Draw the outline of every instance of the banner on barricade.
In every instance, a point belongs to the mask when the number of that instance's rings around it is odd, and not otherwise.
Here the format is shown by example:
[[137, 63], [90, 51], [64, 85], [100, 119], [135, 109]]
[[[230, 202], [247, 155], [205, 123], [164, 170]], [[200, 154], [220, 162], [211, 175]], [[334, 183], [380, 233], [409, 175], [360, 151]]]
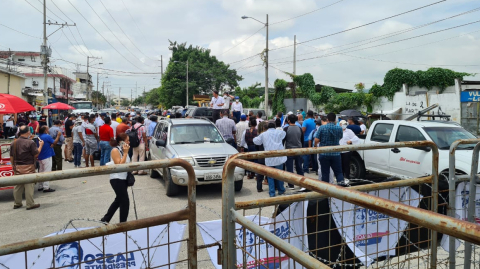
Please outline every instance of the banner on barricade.
[[[297, 263], [249, 230], [245, 230], [245, 234], [240, 224], [236, 223], [236, 244], [245, 250], [245, 254], [238, 246], [236, 250], [237, 260], [237, 268], [243, 268], [244, 259], [242, 255], [245, 255], [246, 261], [246, 268], [305, 268]], [[245, 217], [289, 243], [293, 246], [305, 252], [308, 252], [308, 248], [307, 231], [305, 219], [306, 213], [306, 202], [296, 202], [291, 205], [274, 218], [270, 218], [259, 216], [247, 216]], [[205, 244], [209, 244], [217, 242], [221, 244], [222, 236], [222, 220], [216, 220], [197, 223]], [[221, 269], [223, 267], [217, 264], [217, 251], [218, 247], [214, 246], [207, 249], [213, 264], [217, 269]], [[244, 245], [244, 239], [246, 244]]]
[[[112, 234], [104, 237], [97, 237], [55, 246], [32, 250], [25, 252], [2, 256], [0, 258], [0, 267], [20, 269], [36, 269], [55, 268], [59, 267], [71, 269], [95, 269], [99, 268], [104, 269], [125, 268], [136, 269], [148, 267], [149, 261], [151, 267], [155, 267], [165, 265], [177, 261], [182, 242], [175, 243], [168, 245], [169, 242], [174, 242], [182, 240], [186, 225], [173, 222], [168, 225], [162, 225], [150, 227], [148, 233], [146, 228], [137, 230], [128, 231], [127, 236], [123, 233]], [[91, 228], [84, 228], [80, 229], [68, 229], [64, 231], [48, 235], [47, 237], [59, 234], [74, 232], [80, 230], [85, 230]], [[156, 246], [163, 245], [158, 247], [152, 247], [147, 251], [148, 246]], [[175, 268], [174, 263], [170, 268]], [[81, 261], [81, 265], [77, 264]]]
[[[462, 182], [457, 185], [456, 189], [455, 204], [455, 218], [467, 221], [468, 219], [468, 214], [469, 196], [470, 192], [469, 187], [469, 182]], [[480, 185], [476, 185], [475, 205], [474, 214], [474, 220], [476, 224], [480, 225]], [[449, 235], [443, 235], [441, 243], [442, 248], [446, 251], [449, 251]], [[455, 242], [455, 250], [461, 245], [460, 240], [456, 239]]]
[[[346, 241], [349, 247], [356, 256], [364, 265], [369, 266], [373, 263], [375, 258], [385, 256], [395, 256], [395, 247], [399, 238], [399, 233], [406, 228], [408, 222], [398, 219], [392, 219], [387, 215], [346, 202], [338, 199], [332, 198], [330, 208], [335, 222], [341, 235]], [[416, 191], [408, 187], [389, 189], [367, 192], [371, 195], [412, 206], [417, 208], [421, 197]]]

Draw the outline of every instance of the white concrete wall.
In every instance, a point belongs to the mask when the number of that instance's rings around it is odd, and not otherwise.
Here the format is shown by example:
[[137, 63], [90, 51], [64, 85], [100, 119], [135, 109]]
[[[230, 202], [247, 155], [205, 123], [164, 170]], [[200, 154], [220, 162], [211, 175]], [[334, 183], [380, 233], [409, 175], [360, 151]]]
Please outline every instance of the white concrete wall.
[[411, 115], [415, 114], [431, 105], [439, 103], [439, 107], [431, 111], [430, 114], [436, 114], [452, 115], [451, 120], [460, 123], [460, 114], [461, 116], [460, 107], [460, 88], [457, 80], [456, 85], [447, 88], [441, 95], [438, 88], [434, 88], [430, 90], [416, 86], [412, 87], [404, 86], [402, 90], [396, 93], [392, 101], [390, 101], [384, 97], [380, 98], [380, 102], [373, 107], [373, 112], [384, 111], [389, 111], [401, 108], [400, 113], [404, 115], [399, 116], [399, 119], [403, 119]]

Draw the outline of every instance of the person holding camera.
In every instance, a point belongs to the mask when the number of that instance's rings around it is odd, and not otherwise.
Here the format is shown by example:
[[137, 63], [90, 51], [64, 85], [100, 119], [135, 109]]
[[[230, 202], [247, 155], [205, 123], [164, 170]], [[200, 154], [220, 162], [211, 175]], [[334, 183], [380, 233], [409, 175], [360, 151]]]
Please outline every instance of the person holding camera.
[[[10, 147], [11, 156], [10, 157], [10, 161], [12, 164], [15, 175], [20, 175], [34, 173], [36, 168], [35, 163], [38, 156], [44, 145], [44, 143], [40, 138], [38, 142], [39, 146], [38, 147], [34, 141], [30, 139], [31, 135], [29, 126], [23, 126], [19, 127], [19, 138], [14, 140]], [[14, 209], [22, 208], [22, 195], [25, 190], [27, 209], [28, 210], [34, 209], [40, 207], [40, 204], [35, 204], [33, 199], [35, 183], [27, 183], [29, 184], [16, 185], [13, 192], [14, 200]]]
[[[130, 202], [129, 201], [127, 179], [127, 172], [120, 172], [116, 173], [110, 173], [110, 183], [116, 195], [116, 198], [110, 206], [107, 212], [101, 220], [102, 222], [109, 223], [118, 208], [120, 208], [120, 222], [126, 222], [128, 217], [129, 209]], [[130, 163], [130, 159], [128, 155], [128, 152], [130, 148], [129, 143], [129, 136], [125, 133], [121, 133], [116, 136], [115, 140], [110, 143], [113, 148], [111, 152], [111, 162], [107, 163], [107, 165], [116, 164], [121, 164]]]

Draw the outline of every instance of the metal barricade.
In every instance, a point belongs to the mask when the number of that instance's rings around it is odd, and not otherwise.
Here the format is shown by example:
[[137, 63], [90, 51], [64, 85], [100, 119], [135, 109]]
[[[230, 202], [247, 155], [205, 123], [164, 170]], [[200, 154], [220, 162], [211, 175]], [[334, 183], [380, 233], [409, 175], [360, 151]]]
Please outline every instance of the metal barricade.
[[[436, 213], [438, 205], [438, 147], [432, 141], [385, 143], [285, 150], [236, 154], [228, 160], [223, 172], [222, 205], [222, 265], [226, 268], [237, 268], [237, 249], [242, 250], [245, 269], [246, 256], [252, 255], [244, 247], [257, 248], [262, 244], [270, 244], [275, 248], [273, 260], [278, 259], [281, 251], [300, 265], [310, 268], [326, 268], [338, 266], [355, 268], [363, 266], [354, 255], [338, 256], [337, 260], [320, 258], [317, 254], [321, 252], [333, 252], [334, 248], [341, 249], [338, 255], [345, 255], [347, 245], [372, 238], [355, 238], [349, 241], [344, 236], [340, 236], [339, 242], [332, 245], [330, 241], [328, 246], [320, 247], [316, 244], [307, 251], [299, 250], [261, 227], [267, 225], [259, 220], [251, 221], [236, 210], [257, 209], [261, 211], [264, 206], [275, 206], [278, 214], [278, 206], [300, 201], [315, 201], [316, 213], [304, 219], [309, 222], [317, 221], [317, 225], [324, 225], [321, 230], [307, 231], [308, 235], [326, 233], [329, 239], [340, 235], [339, 230], [347, 227], [336, 227], [333, 223], [331, 216], [336, 213], [346, 213], [343, 209], [330, 209], [330, 204], [325, 198], [336, 199], [342, 203], [347, 202], [365, 209], [376, 214], [384, 214], [390, 222], [393, 218], [407, 222], [408, 226], [399, 230], [398, 237], [403, 233], [407, 234], [402, 245], [398, 245], [393, 248], [398, 259], [396, 265], [408, 263], [409, 268], [413, 259], [417, 259], [417, 267], [420, 267], [420, 260], [424, 258], [427, 267], [436, 268], [438, 239], [437, 232], [450, 235], [480, 245], [480, 227], [468, 222], [455, 219]], [[319, 154], [320, 153], [410, 147], [427, 147], [432, 148], [432, 172], [428, 177], [385, 182], [346, 188], [251, 162], [246, 160], [272, 157]], [[241, 202], [235, 202], [233, 172], [236, 165], [247, 170], [312, 190], [313, 192]], [[384, 190], [401, 187], [414, 189], [421, 195], [414, 199], [400, 199], [396, 202], [362, 192]], [[247, 245], [244, 238], [236, 238], [235, 223], [243, 225], [240, 229], [244, 235], [247, 229], [260, 238], [251, 245]], [[253, 257], [256, 261], [247, 265], [262, 268], [262, 261], [257, 261], [257, 257]], [[386, 254], [385, 267], [393, 266], [394, 262]], [[424, 207], [411, 206], [410, 202], [423, 203]], [[317, 212], [327, 206], [328, 212]], [[412, 234], [419, 238], [412, 240]], [[317, 204], [323, 200], [326, 204]], [[413, 257], [411, 252], [418, 252]]]
[[[480, 139], [461, 139], [463, 140], [458, 140], [451, 144], [449, 152], [449, 177], [448, 181], [449, 185], [449, 201], [448, 214], [450, 217], [455, 218], [456, 204], [456, 189], [457, 183], [468, 181], [468, 197], [463, 197], [462, 200], [471, 202], [468, 203], [467, 216], [467, 222], [475, 222], [475, 206], [476, 184], [480, 184], [480, 178], [478, 174], [478, 166], [480, 146]], [[470, 175], [465, 175], [457, 174], [456, 163], [456, 153], [458, 146], [467, 144], [476, 144], [473, 150], [471, 162], [471, 168]], [[454, 237], [449, 237], [449, 264], [450, 268], [455, 268], [457, 256], [456, 255], [456, 241]], [[464, 269], [470, 269], [472, 261], [471, 262], [472, 254], [472, 244], [469, 242], [465, 242], [464, 247]]]
[[[51, 247], [54, 254], [55, 246], [75, 242], [80, 246], [80, 240], [102, 237], [102, 242], [101, 257], [96, 257], [86, 261], [78, 260], [77, 263], [66, 266], [55, 266], [55, 259], [52, 260], [52, 269], [72, 267], [84, 268], [85, 263], [96, 262], [105, 265], [106, 260], [112, 259], [112, 254], [108, 254], [105, 249], [105, 236], [121, 232], [125, 233], [126, 252], [114, 254], [114, 255], [123, 254], [128, 259], [128, 254], [132, 252], [143, 251], [147, 252], [147, 258], [144, 258], [144, 268], [158, 268], [178, 264], [184, 262], [188, 262], [188, 268], [194, 269], [197, 268], [197, 241], [196, 218], [196, 183], [195, 174], [192, 166], [184, 160], [180, 159], [172, 159], [170, 160], [150, 161], [88, 168], [82, 169], [74, 169], [51, 172], [30, 174], [14, 176], [0, 180], [0, 187], [47, 181], [53, 181], [97, 175], [140, 170], [158, 168], [165, 168], [173, 166], [183, 167], [187, 171], [188, 177], [188, 203], [185, 209], [163, 215], [116, 224], [111, 224], [96, 228], [84, 230], [31, 240], [0, 246], [0, 256], [22, 252], [25, 252], [25, 264], [27, 269], [27, 251], [43, 248]], [[166, 244], [161, 244], [149, 245], [156, 242], [149, 242], [150, 227], [159, 225], [166, 224], [167, 234], [169, 235], [170, 223], [174, 221], [184, 221], [188, 221], [188, 239], [171, 242], [169, 236]], [[182, 244], [185, 240], [187, 244], [187, 257], [183, 260], [172, 262], [168, 258], [168, 264], [157, 265], [151, 266], [151, 250], [167, 245], [170, 253], [170, 245], [177, 244]], [[147, 246], [138, 246], [133, 251], [128, 248], [129, 231], [138, 230], [136, 229], [147, 228], [146, 232], [147, 236]], [[125, 263], [127, 269], [129, 264]], [[76, 247], [79, 252], [80, 247]]]

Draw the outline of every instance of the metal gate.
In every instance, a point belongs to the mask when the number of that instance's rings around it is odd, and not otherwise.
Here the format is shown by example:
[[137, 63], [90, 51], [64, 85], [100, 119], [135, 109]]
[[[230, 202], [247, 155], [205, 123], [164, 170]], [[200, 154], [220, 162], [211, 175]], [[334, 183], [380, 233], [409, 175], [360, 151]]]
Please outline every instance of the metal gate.
[[[390, 143], [370, 145], [356, 145], [258, 152], [239, 154], [229, 159], [225, 167], [223, 176], [222, 203], [222, 265], [227, 268], [237, 268], [237, 250], [241, 250], [243, 261], [243, 268], [247, 268], [246, 259], [254, 259], [247, 265], [262, 268], [269, 268], [264, 259], [257, 256], [251, 257], [251, 252], [245, 251], [246, 247], [258, 248], [263, 244], [270, 244], [275, 249], [268, 260], [279, 261], [282, 253], [299, 264], [297, 268], [304, 266], [308, 268], [327, 268], [339, 266], [355, 268], [366, 266], [359, 262], [357, 255], [347, 255], [345, 250], [349, 244], [365, 241], [366, 238], [356, 238], [350, 239], [344, 236], [334, 243], [329, 240], [344, 227], [338, 227], [330, 221], [332, 213], [351, 214], [340, 208], [319, 212], [326, 204], [318, 205], [319, 201], [327, 201], [326, 206], [330, 205], [333, 198], [385, 215], [389, 221], [402, 220], [407, 222], [408, 226], [397, 233], [404, 242], [388, 249], [393, 252], [395, 257], [388, 257], [380, 259], [378, 253], [375, 262], [383, 260], [383, 264], [377, 263], [375, 267], [397, 267], [401, 266], [425, 268], [424, 267], [434, 268], [448, 263], [448, 256], [439, 260], [438, 247], [439, 233], [448, 235], [480, 245], [480, 226], [464, 221], [455, 219], [436, 213], [438, 209], [438, 147], [431, 141], [417, 142]], [[432, 173], [428, 177], [372, 184], [346, 188], [257, 164], [247, 160], [272, 157], [316, 154], [328, 152], [335, 152], [392, 148], [414, 147], [427, 146], [432, 148]], [[324, 225], [321, 229], [317, 228], [314, 233], [326, 233], [329, 239], [326, 245], [322, 246], [315, 244], [306, 251], [294, 247], [263, 228], [264, 223], [255, 223], [244, 216], [240, 210], [257, 209], [265, 211], [265, 206], [274, 206], [277, 213], [280, 205], [306, 200], [315, 201], [316, 213], [305, 217], [305, 221]], [[310, 193], [276, 197], [235, 203], [233, 170], [236, 166], [315, 191]], [[401, 187], [415, 189], [422, 197], [416, 199], [421, 208], [410, 206], [412, 199], [401, 199], [397, 202], [362, 192], [396, 188]], [[243, 239], [236, 236], [236, 223], [242, 225], [241, 230], [249, 229], [255, 236], [254, 242], [247, 245]], [[327, 258], [318, 257], [320, 253], [327, 253]], [[305, 235], [305, 233], [297, 232], [294, 236]], [[333, 259], [330, 252], [335, 252]], [[309, 236], [313, 233], [306, 230]]]
[[[63, 268], [85, 268], [87, 262], [95, 262], [106, 269], [107, 261], [113, 257], [105, 248], [105, 236], [117, 233], [125, 233], [125, 251], [114, 255], [122, 254], [126, 256], [128, 262], [128, 254], [133, 251], [128, 248], [129, 231], [146, 228], [147, 246], [136, 246], [134, 251], [146, 252], [144, 260], [144, 268], [168, 268], [172, 265], [188, 261], [188, 268], [197, 268], [196, 198], [196, 181], [193, 168], [187, 161], [180, 159], [166, 160], [141, 162], [88, 168], [84, 169], [74, 169], [43, 173], [21, 175], [4, 178], [0, 181], [0, 187], [17, 185], [47, 181], [53, 181], [97, 175], [157, 168], [165, 168], [173, 166], [179, 166], [184, 168], [188, 175], [188, 203], [185, 209], [159, 216], [115, 224], [111, 224], [96, 228], [31, 240], [0, 246], [0, 256], [22, 252], [25, 252], [25, 268], [29, 268], [29, 264], [27, 251], [31, 250], [51, 248], [53, 255], [58, 245], [70, 243], [76, 244], [77, 256], [81, 256], [80, 240], [102, 237], [101, 250], [101, 256], [93, 260], [83, 261], [79, 258], [76, 263], [65, 266], [56, 265], [53, 257], [50, 269]], [[168, 230], [172, 221], [188, 221], [188, 239], [172, 242], [169, 237], [167, 244], [150, 244], [149, 237], [150, 227], [167, 223]], [[181, 244], [185, 246], [186, 241], [187, 255], [186, 259], [159, 265], [152, 265], [151, 254], [155, 249], [165, 245]], [[129, 262], [124, 264], [128, 268]]]

